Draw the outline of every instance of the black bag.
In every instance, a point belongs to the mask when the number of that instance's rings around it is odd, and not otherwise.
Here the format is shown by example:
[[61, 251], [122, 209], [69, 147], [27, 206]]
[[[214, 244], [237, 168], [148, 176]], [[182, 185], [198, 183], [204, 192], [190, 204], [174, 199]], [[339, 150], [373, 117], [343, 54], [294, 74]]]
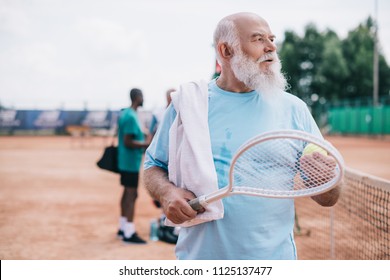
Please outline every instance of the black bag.
[[107, 146], [104, 151], [103, 155], [99, 161], [97, 162], [97, 166], [102, 169], [117, 173], [119, 173], [117, 159], [118, 149], [116, 146], [112, 145], [111, 146]]

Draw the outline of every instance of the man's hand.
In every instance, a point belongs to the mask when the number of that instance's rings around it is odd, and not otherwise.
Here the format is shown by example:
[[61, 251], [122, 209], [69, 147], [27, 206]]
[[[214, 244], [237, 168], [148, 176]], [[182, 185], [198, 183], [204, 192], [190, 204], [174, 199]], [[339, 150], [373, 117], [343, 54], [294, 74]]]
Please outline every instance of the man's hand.
[[177, 187], [169, 181], [167, 171], [158, 167], [152, 167], [144, 171], [144, 183], [146, 188], [154, 199], [159, 201], [167, 218], [177, 225], [195, 218], [198, 213], [202, 213], [206, 210], [203, 208], [198, 211], [192, 209], [188, 202], [196, 197], [193, 193], [185, 189]]
[[336, 174], [335, 175], [336, 161], [332, 157], [324, 155], [318, 152], [314, 152], [314, 153], [307, 155], [302, 156], [300, 160], [300, 167], [304, 174], [307, 179], [304, 183], [309, 187], [314, 187], [318, 185], [323, 184], [329, 181], [334, 178]]
[[[332, 157], [324, 155], [317, 152], [315, 152], [309, 155], [302, 156], [300, 160], [300, 167], [304, 174], [307, 179], [304, 183], [309, 187], [313, 187], [318, 185], [323, 184], [329, 181], [335, 177], [335, 173], [336, 163]], [[325, 193], [318, 195], [312, 197], [312, 199], [322, 206], [331, 206], [335, 205], [340, 195], [341, 185], [340, 183], [338, 186]]]
[[169, 193], [162, 199], [162, 207], [165, 214], [169, 220], [176, 224], [180, 224], [191, 219], [195, 218], [198, 213], [202, 213], [206, 210], [203, 208], [198, 211], [192, 209], [188, 202], [196, 197], [193, 193], [187, 190], [177, 187], [173, 187]]

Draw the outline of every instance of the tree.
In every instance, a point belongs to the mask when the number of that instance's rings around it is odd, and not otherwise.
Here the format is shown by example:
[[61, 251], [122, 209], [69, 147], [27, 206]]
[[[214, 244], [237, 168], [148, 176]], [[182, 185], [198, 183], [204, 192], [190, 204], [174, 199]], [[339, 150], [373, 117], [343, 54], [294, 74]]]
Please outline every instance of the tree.
[[[359, 24], [357, 28], [349, 32], [345, 39], [340, 40], [336, 33], [329, 29], [320, 33], [314, 24], [308, 24], [305, 28], [302, 38], [293, 31], [285, 31], [284, 40], [280, 47], [279, 55], [283, 63], [283, 71], [286, 75], [291, 86], [290, 91], [301, 98], [311, 106], [318, 102], [323, 104], [330, 101], [334, 102], [346, 99], [371, 98], [373, 90], [373, 49], [374, 45], [373, 20], [369, 17], [364, 23]], [[379, 54], [379, 98], [388, 96], [390, 91], [390, 69], [383, 55]]]
[[370, 96], [372, 95], [373, 87], [373, 49], [374, 43], [373, 38], [374, 35], [372, 31], [373, 25], [371, 18], [369, 18], [364, 24], [360, 24], [357, 28], [349, 32], [347, 38], [343, 40], [343, 54], [348, 62], [348, 68], [350, 73], [346, 80], [343, 97], [346, 98], [360, 98]]
[[291, 92], [309, 103], [313, 90], [313, 82], [322, 60], [322, 53], [324, 46], [323, 36], [319, 32], [314, 24], [310, 24], [305, 27], [305, 32], [303, 38], [300, 38], [297, 34], [292, 31], [285, 32], [285, 39], [282, 45], [279, 53], [282, 61], [283, 61], [283, 71], [288, 78], [288, 81], [291, 87]]
[[295, 32], [291, 31], [286, 31], [284, 35], [285, 38], [280, 48], [279, 55], [282, 62], [282, 70], [285, 74], [287, 79], [290, 86], [290, 90], [293, 90], [295, 95], [301, 97], [302, 95], [301, 89], [299, 86], [300, 77], [302, 76], [301, 62], [300, 49], [301, 39]]
[[337, 34], [330, 30], [328, 30], [324, 35], [324, 43], [322, 53], [321, 61], [314, 76], [312, 86], [313, 92], [317, 94], [321, 97], [325, 98], [325, 101], [337, 101], [342, 94], [346, 78], [349, 76], [349, 71], [347, 62], [344, 57], [342, 51], [342, 44], [337, 35]]

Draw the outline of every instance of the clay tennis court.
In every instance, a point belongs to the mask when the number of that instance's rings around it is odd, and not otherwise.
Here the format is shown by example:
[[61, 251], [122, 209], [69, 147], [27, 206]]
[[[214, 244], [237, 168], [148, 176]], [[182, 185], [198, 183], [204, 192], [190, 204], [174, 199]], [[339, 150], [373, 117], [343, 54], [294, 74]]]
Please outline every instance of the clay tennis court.
[[[2, 136], [0, 142], [0, 259], [6, 260], [15, 259], [70, 259], [81, 260], [85, 259], [98, 260], [115, 259], [164, 260], [175, 259], [174, 246], [159, 241], [155, 242], [149, 241], [147, 245], [126, 245], [116, 238], [121, 190], [118, 176], [98, 169], [95, 164], [107, 142], [104, 138], [92, 137], [83, 139], [79, 138], [50, 136], [16, 136], [12, 137]], [[347, 166], [380, 177], [390, 180], [390, 141], [384, 138], [352, 137], [334, 137], [327, 137], [343, 154]], [[136, 208], [136, 225], [139, 235], [148, 240], [150, 220], [160, 216], [160, 210], [154, 206], [151, 199], [143, 187], [141, 180], [140, 193]], [[305, 240], [297, 237], [297, 247], [301, 241]]]

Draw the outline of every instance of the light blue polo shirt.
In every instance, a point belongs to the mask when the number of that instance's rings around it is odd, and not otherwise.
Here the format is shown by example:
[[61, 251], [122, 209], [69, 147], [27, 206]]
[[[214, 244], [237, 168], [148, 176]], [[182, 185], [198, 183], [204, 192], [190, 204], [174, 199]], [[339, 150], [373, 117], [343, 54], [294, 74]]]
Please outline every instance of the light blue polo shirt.
[[[290, 199], [282, 199], [264, 198], [240, 195], [223, 198], [225, 214], [223, 219], [205, 223], [190, 227], [181, 229], [176, 248], [176, 255], [178, 259], [255, 259], [296, 259], [297, 255], [293, 237], [294, 215], [294, 201]], [[235, 93], [222, 90], [216, 84], [216, 80], [212, 80], [209, 84], [209, 105], [208, 118], [213, 157], [220, 189], [228, 184], [228, 175], [231, 158], [239, 147], [250, 138], [261, 133], [281, 129], [293, 129], [305, 131], [322, 138], [321, 134], [305, 103], [298, 98], [288, 93], [283, 93], [276, 97], [270, 97], [266, 98], [254, 91], [247, 93]], [[169, 129], [177, 115], [172, 105], [167, 108], [163, 121], [145, 155], [144, 169], [157, 166], [167, 169], [169, 160], [168, 155]]]

